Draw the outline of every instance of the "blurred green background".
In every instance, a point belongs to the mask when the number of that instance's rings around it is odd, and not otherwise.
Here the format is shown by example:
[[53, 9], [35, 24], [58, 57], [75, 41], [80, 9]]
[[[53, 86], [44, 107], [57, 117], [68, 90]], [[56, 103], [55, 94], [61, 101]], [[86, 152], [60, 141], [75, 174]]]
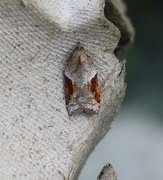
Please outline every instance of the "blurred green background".
[[125, 0], [128, 7], [128, 14], [132, 21], [135, 28], [136, 35], [134, 45], [127, 53], [123, 54], [123, 58], [127, 60], [127, 71], [126, 80], [128, 85], [126, 95], [120, 111], [114, 122], [112, 123], [112, 127], [108, 133], [95, 149], [89, 158], [80, 176], [79, 180], [95, 180], [102, 166], [108, 162], [112, 164], [116, 171], [118, 176], [118, 180], [163, 180], [163, 49], [162, 51], [163, 43], [163, 1], [145, 0], [138, 1], [136, 0]]
[[[141, 105], [145, 110], [150, 111], [161, 117], [163, 117], [163, 49], [162, 51], [163, 45], [163, 11], [162, 9], [163, 5], [163, 1], [143, 0], [139, 1], [133, 0], [125, 0], [128, 7], [128, 13], [134, 25], [136, 33], [135, 41], [133, 46], [126, 55], [127, 63], [127, 79], [128, 85], [126, 97], [124, 102], [127, 103], [136, 99], [141, 101]], [[142, 107], [137, 106], [141, 109]], [[161, 119], [163, 123], [163, 118]]]

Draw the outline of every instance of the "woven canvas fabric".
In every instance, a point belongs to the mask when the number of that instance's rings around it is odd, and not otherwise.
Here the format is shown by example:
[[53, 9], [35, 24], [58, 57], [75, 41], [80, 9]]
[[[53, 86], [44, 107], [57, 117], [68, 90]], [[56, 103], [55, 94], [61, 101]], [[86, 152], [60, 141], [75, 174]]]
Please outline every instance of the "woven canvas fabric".
[[[36, 16], [26, 9], [20, 0], [1, 0], [0, 3], [0, 179], [7, 180], [15, 179], [32, 180], [40, 180], [51, 179], [59, 180], [64, 178], [71, 179], [77, 176], [78, 172], [84, 161], [97, 142], [100, 140], [107, 131], [115, 113], [120, 101], [123, 96], [125, 87], [124, 80], [124, 72], [120, 74], [122, 66], [111, 52], [116, 45], [118, 39], [113, 39], [113, 43], [108, 54], [99, 50], [94, 51], [94, 44], [97, 31], [103, 31], [100, 26], [95, 30], [95, 34], [86, 35], [83, 40], [87, 44], [92, 39], [91, 43], [93, 48], [89, 50], [95, 58], [94, 59], [96, 64], [99, 69], [100, 82], [104, 89], [102, 89], [103, 102], [100, 115], [95, 117], [88, 117], [85, 115], [81, 115], [73, 117], [69, 117], [66, 110], [65, 104], [63, 84], [63, 72], [69, 53], [72, 49], [78, 38], [83, 38], [84, 33], [78, 32], [78, 36], [74, 38], [74, 32], [70, 33], [62, 32], [41, 16]], [[100, 38], [103, 40], [107, 39], [107, 34], [103, 33]]]

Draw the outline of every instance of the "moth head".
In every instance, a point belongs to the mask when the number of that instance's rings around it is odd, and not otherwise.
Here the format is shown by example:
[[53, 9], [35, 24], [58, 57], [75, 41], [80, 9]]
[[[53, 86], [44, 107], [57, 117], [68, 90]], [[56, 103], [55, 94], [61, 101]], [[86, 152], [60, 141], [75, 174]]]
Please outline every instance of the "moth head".
[[84, 49], [83, 45], [79, 42], [78, 42], [75, 49], [78, 51], [84, 51]]

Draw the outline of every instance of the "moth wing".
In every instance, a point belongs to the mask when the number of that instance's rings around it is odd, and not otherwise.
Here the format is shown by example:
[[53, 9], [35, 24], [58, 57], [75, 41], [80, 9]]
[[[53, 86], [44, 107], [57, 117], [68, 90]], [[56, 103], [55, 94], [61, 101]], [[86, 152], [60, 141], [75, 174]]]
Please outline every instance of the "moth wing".
[[69, 103], [71, 100], [73, 96], [74, 86], [72, 81], [73, 80], [69, 79], [65, 74], [64, 77], [65, 83], [64, 81], [65, 89], [65, 93], [66, 105], [69, 104]]
[[97, 74], [88, 82], [88, 89], [92, 94], [92, 98], [98, 103], [100, 103], [100, 87], [99, 86]]

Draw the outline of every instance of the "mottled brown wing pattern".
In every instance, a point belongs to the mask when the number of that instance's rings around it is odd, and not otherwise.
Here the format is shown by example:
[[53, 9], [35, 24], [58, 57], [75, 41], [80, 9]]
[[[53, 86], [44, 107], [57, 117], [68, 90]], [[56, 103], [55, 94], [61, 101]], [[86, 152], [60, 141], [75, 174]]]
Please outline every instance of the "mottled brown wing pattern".
[[91, 114], [96, 114], [99, 112], [100, 104], [100, 88], [98, 82], [97, 69], [93, 63], [92, 58], [86, 54], [85, 50], [81, 43], [77, 43], [75, 50], [72, 53], [70, 57], [67, 62], [64, 75], [65, 83], [65, 94], [66, 104], [69, 115], [79, 112], [83, 112]]
[[89, 90], [91, 91], [93, 95], [93, 99], [95, 99], [97, 103], [100, 103], [100, 88], [99, 87], [97, 73], [91, 80], [89, 83], [90, 83], [90, 87], [89, 85], [90, 89]]
[[64, 80], [65, 90], [65, 94], [66, 104], [67, 106], [72, 98], [73, 92], [73, 84], [71, 79], [69, 79], [65, 74], [64, 76]]

